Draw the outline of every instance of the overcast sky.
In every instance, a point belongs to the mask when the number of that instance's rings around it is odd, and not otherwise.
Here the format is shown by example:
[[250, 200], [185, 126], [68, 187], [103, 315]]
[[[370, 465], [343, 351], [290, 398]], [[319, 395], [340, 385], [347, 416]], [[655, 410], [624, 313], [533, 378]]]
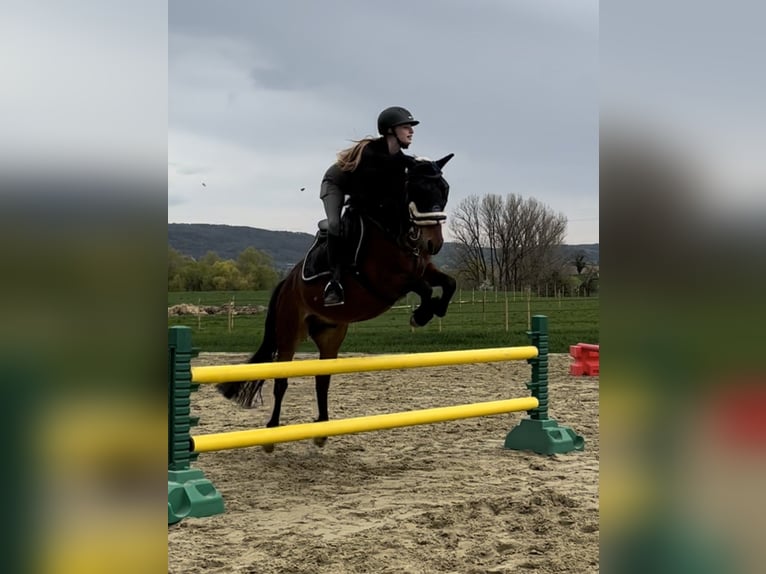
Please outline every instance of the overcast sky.
[[444, 170], [451, 187], [449, 211], [469, 195], [514, 193], [536, 198], [569, 219], [566, 243], [598, 243], [598, 5], [597, 1], [541, 0], [434, 0], [371, 2], [294, 0], [281, 2], [170, 0], [168, 23], [168, 222], [225, 224], [313, 233], [324, 212], [318, 196], [321, 177], [338, 152], [356, 139], [375, 134], [377, 113], [389, 105], [405, 106], [419, 121], [409, 153], [436, 158], [454, 151], [456, 156]]

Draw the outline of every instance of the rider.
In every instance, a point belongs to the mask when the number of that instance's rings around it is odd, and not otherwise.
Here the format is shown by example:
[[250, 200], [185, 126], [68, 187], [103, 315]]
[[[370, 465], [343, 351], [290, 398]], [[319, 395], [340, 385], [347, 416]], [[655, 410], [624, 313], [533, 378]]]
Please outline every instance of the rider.
[[406, 173], [414, 158], [403, 153], [411, 145], [415, 126], [419, 123], [406, 108], [396, 106], [387, 108], [378, 115], [377, 126], [380, 137], [363, 139], [338, 154], [336, 162], [328, 169], [323, 178], [320, 193], [328, 221], [328, 262], [332, 272], [332, 278], [327, 284], [324, 291], [324, 306], [340, 305], [344, 304], [344, 292], [340, 282], [341, 268], [339, 255], [341, 244], [341, 228], [340, 219], [345, 196], [349, 195], [356, 206], [371, 211], [395, 209], [406, 203]]

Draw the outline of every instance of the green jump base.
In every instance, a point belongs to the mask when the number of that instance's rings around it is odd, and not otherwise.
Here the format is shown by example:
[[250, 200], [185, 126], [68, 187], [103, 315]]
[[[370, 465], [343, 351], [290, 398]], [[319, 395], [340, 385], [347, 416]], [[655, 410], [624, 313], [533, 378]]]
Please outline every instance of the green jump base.
[[210, 481], [205, 478], [201, 470], [197, 469], [187, 469], [176, 471], [168, 470], [168, 524], [174, 524], [187, 517], [204, 517], [224, 513], [224, 505], [222, 497]]
[[522, 420], [519, 425], [512, 429], [506, 437], [504, 445], [506, 449], [530, 451], [540, 454], [552, 455], [584, 450], [584, 439], [569, 427], [561, 426], [553, 419], [539, 420], [526, 418]]

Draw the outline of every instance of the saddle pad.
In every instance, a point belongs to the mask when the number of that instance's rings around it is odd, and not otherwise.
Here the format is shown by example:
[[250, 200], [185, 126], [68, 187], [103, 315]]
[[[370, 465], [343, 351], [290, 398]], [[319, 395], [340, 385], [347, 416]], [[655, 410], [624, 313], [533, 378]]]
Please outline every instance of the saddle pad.
[[[319, 230], [303, 261], [301, 272], [302, 281], [311, 281], [331, 275], [327, 257], [327, 232]], [[343, 252], [339, 255], [343, 266], [357, 267], [358, 262], [364, 237], [364, 220], [357, 214], [349, 215], [347, 211], [344, 215]]]

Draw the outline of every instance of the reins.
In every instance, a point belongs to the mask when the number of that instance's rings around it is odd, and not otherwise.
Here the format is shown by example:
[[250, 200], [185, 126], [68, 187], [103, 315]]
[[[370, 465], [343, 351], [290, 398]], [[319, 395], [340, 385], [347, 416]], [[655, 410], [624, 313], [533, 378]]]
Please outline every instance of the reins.
[[409, 219], [409, 227], [404, 231], [394, 232], [389, 228], [373, 217], [363, 212], [362, 216], [381, 230], [385, 238], [390, 242], [409, 255], [420, 258], [420, 250], [414, 243], [419, 239], [421, 234], [420, 227], [415, 224], [411, 218]]

